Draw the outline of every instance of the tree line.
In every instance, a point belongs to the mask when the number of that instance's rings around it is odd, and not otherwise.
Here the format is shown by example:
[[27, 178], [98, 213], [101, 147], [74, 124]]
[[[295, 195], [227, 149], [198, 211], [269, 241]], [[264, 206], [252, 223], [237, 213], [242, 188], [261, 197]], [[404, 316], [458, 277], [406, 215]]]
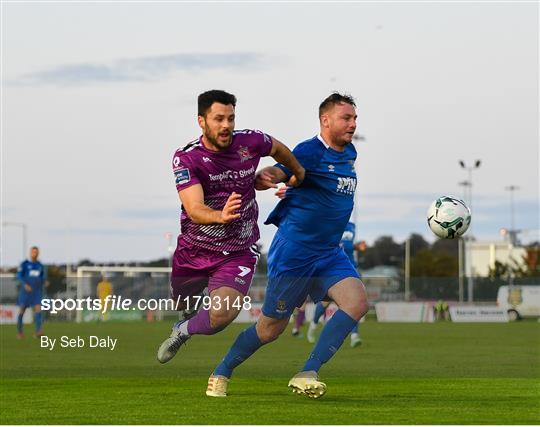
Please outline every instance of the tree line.
[[[413, 233], [409, 236], [410, 244], [410, 277], [427, 277], [434, 278], [457, 277], [459, 273], [458, 252], [458, 239], [439, 239], [430, 245], [420, 234]], [[359, 269], [361, 272], [377, 266], [393, 266], [399, 268], [403, 274], [405, 262], [405, 242], [396, 242], [392, 236], [379, 236], [371, 246], [364, 243], [355, 245]], [[536, 242], [526, 247], [527, 255], [524, 263], [514, 259], [506, 263], [496, 262], [489, 275], [491, 279], [500, 279], [505, 278], [512, 274], [514, 278], [540, 277], [540, 243]], [[57, 292], [65, 289], [66, 283], [66, 264], [48, 264], [49, 292]], [[158, 259], [144, 262], [110, 263], [95, 263], [88, 259], [83, 259], [73, 267], [98, 265], [111, 266], [154, 267], [166, 267], [170, 264], [167, 258]], [[263, 251], [258, 264], [257, 273], [262, 274], [267, 274], [267, 254]], [[16, 267], [6, 272], [16, 273]]]
[[[420, 234], [412, 233], [409, 238], [410, 244], [410, 276], [415, 277], [455, 277], [459, 276], [458, 245], [458, 239], [438, 239], [430, 245]], [[357, 257], [360, 271], [380, 265], [394, 266], [403, 269], [405, 264], [405, 242], [399, 243], [394, 240], [392, 236], [381, 236], [370, 246], [355, 246], [364, 249], [357, 252]], [[511, 259], [506, 263], [496, 261], [494, 268], [490, 269], [489, 278], [496, 278], [507, 277], [510, 273], [515, 277], [540, 277], [540, 242], [535, 242], [525, 247], [527, 254], [524, 260]]]

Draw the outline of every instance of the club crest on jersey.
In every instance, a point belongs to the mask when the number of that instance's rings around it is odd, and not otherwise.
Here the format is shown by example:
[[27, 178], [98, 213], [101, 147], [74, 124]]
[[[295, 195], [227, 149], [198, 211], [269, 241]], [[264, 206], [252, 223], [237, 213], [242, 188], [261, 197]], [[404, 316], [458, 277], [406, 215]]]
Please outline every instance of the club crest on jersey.
[[282, 300], [278, 300], [277, 303], [277, 307], [276, 311], [279, 313], [283, 313], [286, 312], [286, 301]]
[[254, 157], [249, 151], [247, 147], [240, 146], [239, 150], [237, 152], [240, 158], [241, 162], [243, 162], [253, 158]]
[[190, 174], [188, 169], [180, 169], [174, 172], [176, 185], [179, 185], [184, 184], [190, 181]]

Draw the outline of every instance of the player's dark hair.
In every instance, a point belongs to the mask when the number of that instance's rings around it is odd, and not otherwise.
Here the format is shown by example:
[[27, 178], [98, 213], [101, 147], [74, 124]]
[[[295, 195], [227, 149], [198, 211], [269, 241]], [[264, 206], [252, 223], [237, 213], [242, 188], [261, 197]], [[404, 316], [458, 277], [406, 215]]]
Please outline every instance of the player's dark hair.
[[236, 105], [236, 97], [233, 95], [222, 90], [211, 90], [203, 93], [198, 96], [198, 115], [205, 117], [208, 111], [215, 102], [226, 105], [232, 104], [234, 108]]
[[35, 249], [39, 250], [39, 247], [35, 246], [33, 246], [30, 248], [31, 250]]
[[352, 105], [354, 108], [356, 105], [353, 97], [349, 95], [343, 95], [337, 92], [334, 92], [324, 100], [322, 102], [319, 107], [319, 118], [327, 111], [331, 108], [338, 104], [345, 103]]

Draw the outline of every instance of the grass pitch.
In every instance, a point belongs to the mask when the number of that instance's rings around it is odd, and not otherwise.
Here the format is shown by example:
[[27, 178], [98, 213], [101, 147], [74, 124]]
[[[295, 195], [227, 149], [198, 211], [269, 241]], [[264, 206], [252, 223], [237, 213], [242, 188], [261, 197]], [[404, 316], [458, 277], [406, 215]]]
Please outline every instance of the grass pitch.
[[360, 326], [364, 344], [356, 349], [350, 348], [348, 339], [338, 353], [321, 371], [321, 379], [327, 383], [328, 393], [318, 401], [291, 394], [286, 383], [302, 366], [312, 347], [305, 339], [292, 338], [288, 331], [277, 341], [263, 348], [237, 369], [229, 387], [230, 396], [224, 399], [206, 398], [205, 393], [207, 377], [245, 325], [233, 325], [220, 334], [210, 337], [193, 337], [171, 362], [162, 366], [155, 360], [157, 347], [168, 334], [171, 323], [107, 323], [93, 324], [45, 323], [45, 331], [51, 338], [96, 336], [118, 338], [116, 349], [70, 349], [57, 347], [52, 351], [39, 348], [39, 341], [29, 338], [18, 342], [14, 326], [0, 326], [1, 366], [0, 423], [5, 424], [540, 424], [540, 324], [531, 321], [506, 324], [387, 324], [368, 321]]

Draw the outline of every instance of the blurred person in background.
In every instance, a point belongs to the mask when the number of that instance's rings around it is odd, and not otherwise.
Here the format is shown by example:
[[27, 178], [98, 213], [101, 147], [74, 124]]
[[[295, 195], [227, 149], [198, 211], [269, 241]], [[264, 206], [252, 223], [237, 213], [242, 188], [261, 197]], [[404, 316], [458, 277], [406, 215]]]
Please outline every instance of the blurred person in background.
[[19, 339], [24, 338], [23, 327], [23, 317], [25, 312], [28, 307], [32, 307], [34, 312], [34, 320], [35, 328], [34, 337], [42, 336], [42, 327], [43, 315], [41, 311], [41, 303], [43, 295], [43, 287], [47, 285], [47, 274], [45, 266], [38, 260], [39, 254], [39, 249], [36, 245], [30, 249], [30, 258], [21, 263], [16, 275], [21, 285], [19, 290], [18, 299], [18, 304], [20, 308], [17, 320], [17, 335]]
[[113, 287], [111, 283], [108, 279], [105, 273], [103, 273], [101, 281], [97, 284], [97, 295], [101, 302], [102, 309], [100, 313], [100, 318], [104, 321], [108, 320], [109, 316], [109, 309], [105, 305], [106, 300], [107, 296], [113, 295]]

